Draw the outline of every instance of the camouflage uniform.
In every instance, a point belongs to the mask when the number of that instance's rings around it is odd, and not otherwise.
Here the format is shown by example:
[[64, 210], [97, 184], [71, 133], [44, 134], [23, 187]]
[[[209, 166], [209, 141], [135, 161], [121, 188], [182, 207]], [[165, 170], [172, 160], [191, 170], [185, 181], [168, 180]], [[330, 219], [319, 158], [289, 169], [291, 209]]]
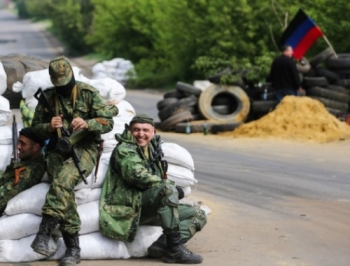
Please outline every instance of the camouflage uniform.
[[[47, 162], [48, 176], [51, 182], [50, 188], [47, 194], [45, 203], [42, 209], [44, 214], [57, 218], [60, 224], [60, 229], [71, 234], [77, 233], [80, 229], [81, 222], [77, 211], [77, 207], [75, 202], [74, 187], [83, 180], [82, 179], [70, 155], [62, 154], [56, 146], [58, 138], [56, 130], [52, 134], [48, 131], [51, 119], [49, 111], [42, 106], [39, 101], [32, 122], [32, 129], [35, 134], [42, 139], [50, 139], [46, 152], [47, 154]], [[106, 106], [101, 97], [98, 91], [91, 86], [82, 82], [76, 81], [77, 93], [74, 110], [72, 97], [63, 97], [56, 92], [57, 88], [52, 88], [48, 89], [44, 92], [52, 107], [58, 106], [58, 113], [63, 115], [63, 121], [64, 125], [72, 134], [72, 130], [69, 126], [73, 118], [80, 117], [86, 121], [88, 125], [88, 135], [82, 140], [78, 142], [75, 146], [78, 157], [80, 160], [79, 164], [86, 176], [90, 175], [96, 163], [97, 155], [97, 144], [101, 134], [109, 132], [113, 127], [113, 116], [118, 115], [118, 109], [114, 106]]]
[[122, 241], [133, 242], [139, 225], [145, 224], [161, 226], [165, 234], [175, 231], [181, 231], [182, 242], [187, 242], [196, 232], [201, 230], [206, 223], [206, 216], [203, 211], [191, 206], [179, 204], [178, 193], [173, 182], [162, 178], [164, 174], [159, 162], [154, 160], [154, 148], [157, 144], [154, 137], [148, 146], [149, 152], [149, 158], [147, 158], [142, 148], [138, 146], [130, 131], [129, 126], [127, 126], [122, 134], [115, 134], [119, 144], [113, 151], [110, 162], [101, 193], [100, 206], [100, 231], [107, 236]]
[[[1, 200], [0, 205], [0, 217], [6, 207], [7, 202], [21, 192], [41, 182], [41, 180], [46, 170], [43, 156], [30, 160], [23, 161], [12, 163], [6, 167], [5, 171], [0, 173], [0, 196]], [[20, 171], [20, 178], [17, 184], [14, 183], [15, 177], [15, 170], [20, 168], [25, 166], [25, 170]]]

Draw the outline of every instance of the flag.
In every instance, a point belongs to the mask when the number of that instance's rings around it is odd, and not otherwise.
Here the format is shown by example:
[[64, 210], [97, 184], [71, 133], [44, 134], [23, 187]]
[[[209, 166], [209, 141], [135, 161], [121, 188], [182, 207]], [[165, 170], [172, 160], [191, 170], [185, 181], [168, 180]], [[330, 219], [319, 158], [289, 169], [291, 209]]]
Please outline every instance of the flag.
[[308, 50], [319, 37], [323, 36], [323, 33], [319, 27], [315, 24], [311, 18], [307, 16], [305, 12], [301, 8], [297, 13], [283, 33], [280, 42], [281, 46], [286, 45], [293, 47], [294, 52], [293, 56], [298, 59], [301, 59]]

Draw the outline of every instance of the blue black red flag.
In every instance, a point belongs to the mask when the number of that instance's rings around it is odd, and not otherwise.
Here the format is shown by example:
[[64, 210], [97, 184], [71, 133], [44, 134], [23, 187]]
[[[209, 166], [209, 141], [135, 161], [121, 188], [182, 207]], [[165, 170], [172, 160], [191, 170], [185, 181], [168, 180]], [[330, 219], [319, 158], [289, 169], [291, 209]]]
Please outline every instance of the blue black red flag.
[[319, 27], [315, 24], [311, 18], [307, 16], [305, 12], [301, 8], [297, 13], [283, 33], [281, 38], [280, 45], [288, 45], [292, 47], [294, 51], [293, 56], [298, 59], [301, 59], [303, 56], [318, 38], [324, 35]]

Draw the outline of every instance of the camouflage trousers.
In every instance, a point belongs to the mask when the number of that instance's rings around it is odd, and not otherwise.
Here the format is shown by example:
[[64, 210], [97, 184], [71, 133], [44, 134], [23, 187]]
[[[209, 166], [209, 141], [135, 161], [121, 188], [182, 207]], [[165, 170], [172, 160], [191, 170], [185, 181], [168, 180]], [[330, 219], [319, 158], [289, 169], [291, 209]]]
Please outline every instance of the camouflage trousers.
[[[51, 183], [49, 190], [46, 196], [46, 200], [42, 208], [42, 213], [50, 216], [55, 217], [59, 220], [60, 230], [73, 234], [79, 232], [81, 224], [81, 220], [77, 211], [77, 206], [75, 200], [74, 187], [82, 181], [82, 179], [77, 168], [72, 159], [59, 153], [53, 152], [49, 154], [47, 161], [47, 170], [49, 179]], [[85, 176], [90, 175], [96, 163], [96, 152], [93, 150], [78, 150], [78, 156], [80, 160], [79, 164], [81, 169], [86, 171]]]
[[177, 231], [180, 231], [183, 243], [185, 243], [194, 236], [194, 234], [202, 229], [205, 225], [207, 221], [207, 217], [204, 211], [199, 209], [199, 207], [191, 206], [183, 204], [179, 204], [177, 199], [171, 198], [171, 195], [178, 197], [177, 191], [174, 185], [163, 185], [158, 187], [152, 188], [143, 192], [142, 197], [142, 208], [141, 212], [140, 225], [146, 225], [161, 226], [165, 234]]

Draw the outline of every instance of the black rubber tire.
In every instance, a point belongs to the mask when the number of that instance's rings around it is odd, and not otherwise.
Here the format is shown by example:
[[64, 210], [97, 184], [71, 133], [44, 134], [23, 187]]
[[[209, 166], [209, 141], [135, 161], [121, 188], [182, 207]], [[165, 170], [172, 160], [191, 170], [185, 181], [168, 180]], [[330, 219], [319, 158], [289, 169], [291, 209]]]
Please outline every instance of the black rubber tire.
[[187, 97], [188, 97], [188, 95], [179, 91], [175, 90], [171, 90], [173, 91], [166, 92], [163, 96], [164, 99], [169, 98], [174, 98], [181, 99]]
[[301, 62], [297, 62], [296, 66], [299, 73], [305, 74], [309, 72], [311, 68], [311, 66], [308, 60], [304, 57], [299, 61]]
[[331, 85], [327, 85], [326, 88], [333, 91], [337, 91], [337, 92], [345, 94], [349, 94], [349, 90], [342, 86], [341, 86], [330, 84]]
[[318, 76], [319, 76], [327, 78], [330, 82], [335, 82], [341, 79], [341, 76], [336, 73], [336, 72], [326, 69], [319, 67], [316, 69]]
[[169, 131], [175, 129], [175, 125], [181, 122], [194, 120], [192, 114], [188, 111], [184, 111], [179, 113], [178, 113], [168, 118], [161, 123], [161, 129], [164, 131]]
[[180, 81], [176, 83], [176, 87], [178, 91], [191, 95], [200, 96], [202, 90], [195, 87], [189, 84], [182, 82], [180, 82]]
[[338, 117], [342, 115], [346, 114], [348, 113], [340, 110], [330, 108], [326, 108], [329, 113], [337, 117]]
[[326, 59], [333, 55], [333, 50], [329, 47], [327, 48], [315, 56], [310, 60], [310, 64], [312, 67], [316, 67], [317, 66], [323, 62], [327, 60]]
[[180, 99], [174, 98], [166, 98], [162, 100], [157, 103], [157, 109], [160, 110], [169, 105], [177, 102]]
[[276, 100], [276, 91], [270, 91], [272, 92], [267, 92], [267, 97], [268, 98], [264, 99], [264, 93], [261, 93], [260, 96], [260, 100], [268, 100], [266, 101], [272, 100]]
[[253, 101], [252, 104], [252, 109], [251, 107], [252, 112], [257, 113], [267, 113], [274, 109], [277, 105], [277, 101], [275, 100], [269, 100], [265, 101]]
[[324, 77], [304, 77], [302, 84], [302, 87], [305, 88], [310, 88], [316, 86], [323, 87], [328, 85], [329, 84], [328, 80]]
[[[245, 91], [241, 88], [236, 86], [218, 85], [214, 84], [204, 90], [201, 94], [199, 98], [198, 106], [201, 113], [205, 118], [209, 120], [213, 120], [222, 123], [236, 123], [245, 121], [249, 113], [250, 109], [250, 101], [248, 96]], [[231, 98], [230, 107], [230, 114], [226, 115], [222, 115], [214, 111], [212, 107], [214, 101], [216, 97], [222, 97], [225, 96]]]
[[341, 86], [345, 88], [350, 88], [350, 79], [341, 79], [337, 81], [336, 80], [335, 85]]
[[348, 104], [328, 99], [322, 97], [314, 96], [307, 96], [309, 97], [317, 100], [324, 104], [325, 107], [328, 108], [334, 109], [342, 111], [347, 112], [348, 108]]
[[328, 88], [317, 87], [313, 87], [307, 90], [307, 96], [314, 96], [321, 97], [327, 99], [334, 100], [339, 102], [348, 103], [350, 100], [350, 95], [348, 95], [327, 89]]
[[220, 132], [232, 131], [238, 127], [239, 126], [243, 124], [241, 123], [229, 123], [227, 124], [215, 124], [211, 126], [211, 133], [216, 134]]
[[170, 117], [175, 113], [179, 111], [179, 109], [183, 109], [187, 107], [195, 106], [198, 102], [198, 98], [192, 95], [193, 96], [191, 96], [184, 98], [181, 99], [176, 102], [165, 107], [161, 110], [159, 111], [158, 115], [161, 121], [163, 121]]
[[[190, 129], [190, 133], [203, 133], [204, 126], [205, 122], [207, 126], [207, 132], [211, 132], [210, 131], [213, 124], [214, 126], [215, 122], [204, 120], [198, 120], [194, 121], [190, 121], [189, 123]], [[186, 133], [187, 122], [182, 122], [175, 125], [175, 132], [180, 133]]]
[[230, 106], [228, 105], [212, 105], [213, 110], [218, 113], [224, 115], [228, 115], [230, 112]]
[[334, 55], [328, 58], [326, 62], [327, 66], [331, 69], [346, 69], [350, 68], [350, 54], [346, 53], [344, 54], [337, 54], [338, 58], [337, 59]]

